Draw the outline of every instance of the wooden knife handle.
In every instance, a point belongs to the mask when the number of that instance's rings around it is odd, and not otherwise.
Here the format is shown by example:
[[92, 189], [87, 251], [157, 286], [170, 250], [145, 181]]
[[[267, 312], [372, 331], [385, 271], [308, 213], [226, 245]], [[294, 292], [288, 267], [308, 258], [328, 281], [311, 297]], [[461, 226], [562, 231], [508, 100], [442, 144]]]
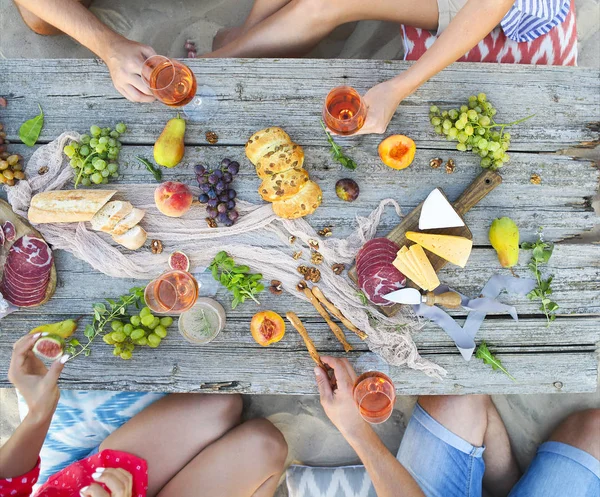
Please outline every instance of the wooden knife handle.
[[469, 185], [461, 195], [453, 204], [453, 206], [459, 215], [463, 215], [473, 207], [495, 188], [502, 183], [502, 177], [495, 171], [489, 170], [485, 170]]
[[461, 297], [458, 293], [454, 292], [447, 292], [437, 295], [432, 292], [428, 292], [427, 294], [423, 296], [424, 303], [430, 306], [437, 304], [447, 308], [455, 308], [460, 307], [462, 301]]

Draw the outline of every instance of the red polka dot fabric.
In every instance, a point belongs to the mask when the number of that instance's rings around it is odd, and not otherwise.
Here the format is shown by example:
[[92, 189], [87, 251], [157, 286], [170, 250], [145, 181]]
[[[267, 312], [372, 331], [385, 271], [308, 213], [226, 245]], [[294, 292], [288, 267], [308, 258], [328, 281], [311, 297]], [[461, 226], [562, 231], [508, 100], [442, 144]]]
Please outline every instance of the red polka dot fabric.
[[132, 497], [146, 497], [148, 485], [147, 465], [146, 461], [129, 453], [111, 450], [104, 450], [92, 456], [72, 464], [52, 477], [33, 494], [33, 487], [37, 481], [39, 474], [40, 462], [39, 458], [35, 468], [27, 474], [14, 478], [0, 479], [0, 497], [22, 497], [26, 496], [45, 497], [80, 497], [79, 490], [96, 482], [91, 478], [97, 468], [122, 468], [133, 475], [133, 486]]

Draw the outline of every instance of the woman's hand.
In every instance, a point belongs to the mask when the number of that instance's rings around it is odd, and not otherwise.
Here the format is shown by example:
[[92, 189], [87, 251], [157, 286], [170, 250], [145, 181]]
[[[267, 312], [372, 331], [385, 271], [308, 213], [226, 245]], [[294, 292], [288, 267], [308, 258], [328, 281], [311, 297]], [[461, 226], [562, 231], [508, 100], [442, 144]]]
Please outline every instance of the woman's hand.
[[145, 45], [121, 37], [116, 41], [110, 44], [110, 52], [103, 58], [108, 68], [115, 87], [124, 97], [133, 102], [153, 102], [155, 98], [141, 77], [142, 67], [146, 59], [157, 54], [152, 47]]
[[320, 359], [327, 365], [333, 369], [337, 383], [337, 389], [333, 390], [330, 384], [329, 378], [326, 372], [320, 367], [315, 367], [315, 373], [320, 396], [321, 403], [328, 417], [343, 435], [354, 433], [367, 424], [361, 417], [353, 397], [353, 389], [357, 376], [347, 359], [338, 359], [324, 356]]
[[132, 497], [133, 478], [131, 474], [123, 469], [119, 468], [97, 468], [95, 473], [91, 476], [94, 480], [105, 485], [110, 490], [110, 494], [100, 485], [95, 483], [80, 490], [81, 497]]
[[364, 125], [356, 134], [384, 134], [400, 103], [410, 92], [404, 90], [402, 84], [400, 77], [398, 77], [379, 84], [370, 89], [362, 98], [367, 108], [367, 116]]
[[59, 377], [69, 356], [64, 355], [53, 363], [49, 369], [44, 364], [33, 352], [33, 348], [37, 340], [42, 334], [38, 333], [33, 335], [29, 334], [24, 336], [15, 343], [8, 373], [8, 378], [24, 398], [28, 406], [30, 419], [44, 421], [52, 417], [57, 405], [60, 395], [57, 383]]

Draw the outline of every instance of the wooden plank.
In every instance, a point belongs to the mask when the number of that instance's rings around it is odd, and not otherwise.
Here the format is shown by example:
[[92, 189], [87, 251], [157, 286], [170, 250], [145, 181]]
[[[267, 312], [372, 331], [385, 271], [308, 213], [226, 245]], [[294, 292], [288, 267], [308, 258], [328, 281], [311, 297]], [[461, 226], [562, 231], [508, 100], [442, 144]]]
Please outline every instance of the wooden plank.
[[[549, 66], [456, 63], [440, 73], [403, 101], [387, 132], [408, 134], [422, 147], [454, 150], [454, 145], [435, 135], [429, 122], [428, 107], [433, 104], [446, 108], [457, 107], [464, 103], [469, 94], [485, 91], [498, 110], [498, 121], [509, 122], [533, 113], [537, 116], [513, 129], [513, 149], [531, 151], [555, 151], [582, 143], [598, 141], [598, 129], [593, 124], [600, 114], [600, 82], [598, 69]], [[326, 145], [318, 124], [324, 98], [331, 88], [344, 84], [352, 85], [361, 92], [404, 71], [411, 63], [400, 61], [282, 59], [193, 59], [187, 61], [201, 83], [212, 86], [221, 101], [218, 114], [209, 127], [218, 133], [223, 144], [243, 144], [253, 132], [267, 126], [284, 125], [295, 140], [304, 145]], [[91, 123], [112, 123], [119, 118], [130, 124], [131, 132], [125, 139], [127, 143], [148, 144], [155, 140], [167, 119], [173, 117], [175, 111], [161, 104], [141, 105], [126, 101], [113, 87], [107, 69], [101, 61], [91, 59], [23, 60], [0, 60], [3, 92], [9, 100], [9, 107], [2, 112], [10, 139], [15, 140], [20, 123], [38, 113], [37, 102], [42, 103], [46, 114], [46, 123], [40, 139], [45, 143], [68, 129], [87, 129]], [[189, 124], [188, 142], [203, 145], [207, 124]], [[375, 134], [343, 140], [349, 144], [374, 145], [382, 139]], [[515, 81], [519, 81], [519, 91], [515, 93]]]
[[[324, 200], [322, 205], [308, 220], [317, 229], [331, 225], [335, 236], [346, 236], [355, 230], [355, 215], [367, 215], [386, 197], [396, 198], [405, 214], [424, 200], [434, 186], [440, 186], [453, 202], [465, 188], [481, 171], [478, 158], [470, 154], [456, 152], [451, 154], [434, 150], [417, 150], [413, 164], [405, 170], [397, 171], [383, 165], [377, 155], [376, 147], [362, 147], [349, 151], [360, 166], [356, 171], [349, 171], [332, 161], [328, 148], [305, 146], [306, 168], [323, 189]], [[464, 216], [472, 232], [475, 245], [489, 247], [488, 232], [492, 219], [508, 215], [518, 224], [523, 242], [535, 240], [538, 227], [543, 226], [546, 239], [554, 241], [569, 238], [593, 227], [599, 221], [590, 204], [590, 198], [596, 194], [600, 178], [600, 172], [595, 164], [588, 160], [575, 160], [562, 156], [521, 153], [513, 153], [511, 161], [501, 171], [503, 183]], [[193, 183], [194, 177], [192, 166], [197, 163], [216, 164], [225, 156], [238, 160], [242, 165], [235, 187], [240, 198], [255, 203], [263, 203], [256, 192], [260, 181], [240, 147], [188, 146], [182, 164], [174, 169], [163, 169], [164, 179]], [[150, 182], [155, 181], [135, 159], [136, 154], [152, 159], [152, 147], [124, 146], [120, 157], [122, 177], [120, 183]], [[335, 182], [342, 177], [350, 177], [356, 180], [362, 190], [358, 200], [351, 203], [340, 200], [335, 194]], [[442, 169], [432, 170], [429, 165], [430, 159], [439, 155], [445, 159], [453, 157], [457, 164], [454, 174], [447, 175]], [[382, 218], [379, 234], [385, 235], [397, 225], [399, 219], [389, 208]], [[12, 145], [11, 149], [28, 159], [33, 151], [23, 145]], [[529, 182], [532, 173], [539, 173], [543, 181], [539, 186]]]

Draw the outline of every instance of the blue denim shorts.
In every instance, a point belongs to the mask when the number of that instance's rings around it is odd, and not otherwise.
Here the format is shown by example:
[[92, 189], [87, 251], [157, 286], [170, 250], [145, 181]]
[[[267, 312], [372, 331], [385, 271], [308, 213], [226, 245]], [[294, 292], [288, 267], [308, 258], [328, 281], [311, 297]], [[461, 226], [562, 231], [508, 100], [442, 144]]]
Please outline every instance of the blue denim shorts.
[[[485, 448], [472, 445], [448, 430], [434, 419], [417, 404], [405, 432], [397, 458], [416, 480], [427, 497], [482, 497], [482, 482], [485, 466], [482, 456]], [[560, 442], [546, 442], [540, 446], [537, 454], [527, 471], [511, 492], [509, 497], [600, 497], [600, 462], [589, 454], [579, 449]]]

